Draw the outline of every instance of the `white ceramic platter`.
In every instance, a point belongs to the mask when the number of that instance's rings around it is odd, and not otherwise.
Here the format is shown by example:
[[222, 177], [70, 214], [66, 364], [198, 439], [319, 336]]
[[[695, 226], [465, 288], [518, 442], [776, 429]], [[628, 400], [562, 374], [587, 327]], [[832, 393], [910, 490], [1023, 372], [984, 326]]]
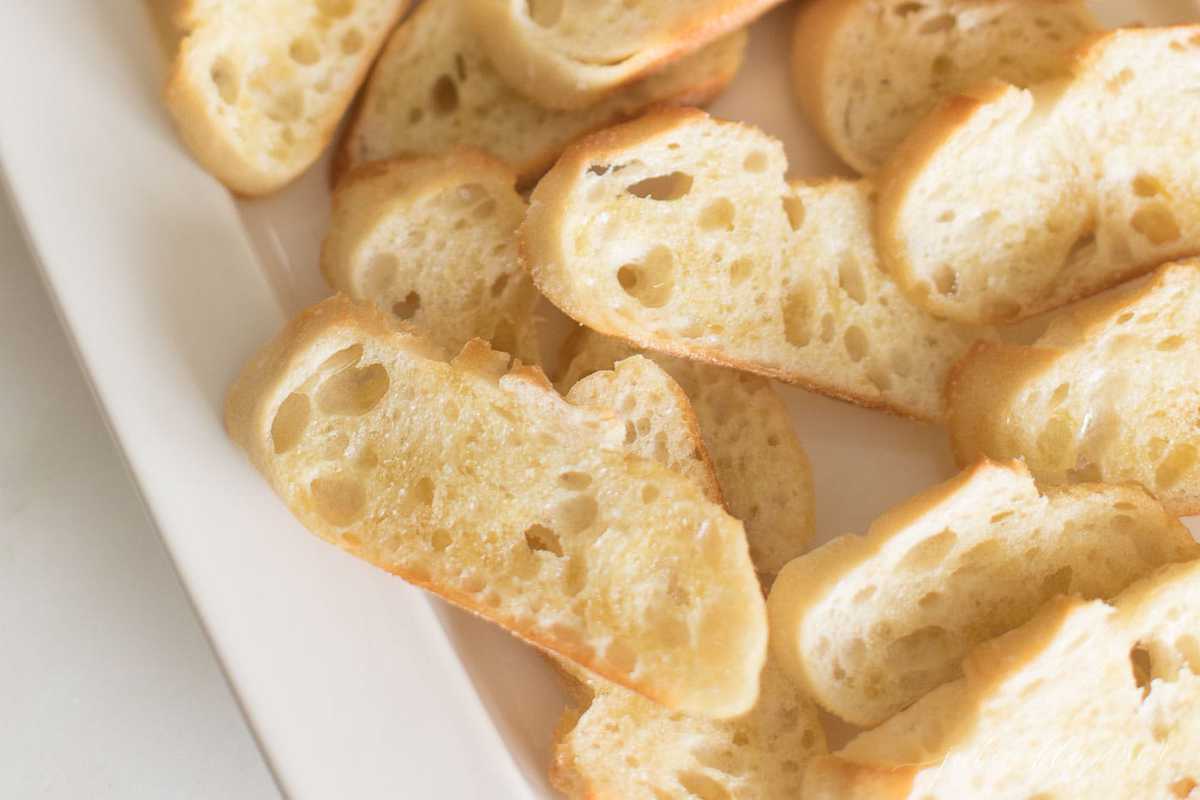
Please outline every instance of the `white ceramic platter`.
[[[266, 201], [239, 203], [194, 164], [178, 142], [159, 101], [166, 63], [149, 9], [141, 0], [42, 0], [6, 3], [0, 13], [0, 99], [0, 164], [68, 330], [148, 505], [283, 791], [294, 798], [451, 798], [552, 796], [544, 778], [551, 733], [564, 701], [542, 660], [516, 641], [305, 534], [226, 438], [219, 419], [223, 394], [239, 366], [297, 310], [327, 293], [315, 265], [328, 207], [324, 162], [288, 190]], [[814, 466], [820, 538], [862, 528], [880, 511], [953, 472], [940, 431], [784, 388]], [[792, 8], [789, 4], [755, 24], [744, 71], [713, 110], [717, 115], [753, 122], [785, 140], [795, 174], [823, 175], [840, 169], [807, 129], [790, 98], [786, 68]], [[1200, 18], [1193, 0], [1108, 0], [1097, 5], [1105, 21], [1158, 23]]]

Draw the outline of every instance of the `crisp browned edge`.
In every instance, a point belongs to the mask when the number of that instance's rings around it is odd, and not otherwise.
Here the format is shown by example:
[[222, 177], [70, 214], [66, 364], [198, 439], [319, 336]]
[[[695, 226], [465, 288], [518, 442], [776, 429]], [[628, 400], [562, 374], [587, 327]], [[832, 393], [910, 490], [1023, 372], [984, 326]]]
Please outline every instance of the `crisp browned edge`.
[[[174, 56], [163, 92], [164, 100], [181, 138], [198, 163], [239, 197], [250, 198], [270, 194], [283, 188], [302, 176], [320, 157], [335, 136], [339, 122], [351, 105], [382, 45], [408, 9], [410, 0], [391, 0], [395, 7], [390, 19], [383, 24], [377, 37], [358, 54], [359, 62], [346, 91], [332, 103], [313, 141], [315, 145], [312, 156], [296, 164], [291, 174], [280, 177], [260, 173], [243, 160], [240, 152], [225, 141], [226, 128], [207, 112], [203, 92], [195, 85], [186, 69], [184, 54], [190, 49], [195, 24], [195, 0], [186, 0], [174, 17], [181, 28], [179, 48]], [[239, 166], [226, 168], [231, 162]]]
[[[934, 313], [962, 323], [979, 325], [1012, 324], [1094, 295], [1149, 272], [1165, 261], [1162, 257], [1150, 263], [1131, 265], [1128, 269], [1111, 275], [1093, 285], [1060, 297], [1049, 296], [1024, 308], [1018, 316], [1004, 319], [974, 319], [952, 309], [929, 304], [927, 295], [916, 287], [912, 262], [908, 257], [900, 218], [908, 192], [943, 146], [961, 130], [979, 110], [995, 102], [1014, 87], [1000, 80], [991, 79], [963, 92], [948, 96], [907, 135], [875, 177], [879, 192], [878, 196], [875, 231], [881, 265], [897, 282], [913, 302]], [[1143, 35], [1167, 30], [1200, 29], [1200, 25], [1192, 24], [1149, 29], [1120, 29], [1092, 34], [1084, 39], [1067, 61], [1067, 73], [1073, 77], [1085, 73], [1111, 39], [1128, 35]], [[1200, 254], [1200, 248], [1182, 249], [1165, 260], [1178, 259]]]
[[384, 160], [366, 162], [350, 170], [332, 189], [330, 222], [320, 249], [319, 268], [327, 284], [336, 291], [345, 291], [346, 287], [336, 277], [337, 270], [333, 267], [335, 238], [334, 233], [341, 221], [346, 197], [364, 184], [392, 179], [407, 178], [413, 180], [391, 198], [433, 194], [468, 177], [477, 181], [482, 175], [488, 180], [503, 184], [515, 190], [516, 176], [508, 165], [482, 150], [466, 147], [454, 147], [441, 154], [407, 158], [401, 157]]
[[519, 232], [518, 250], [521, 262], [530, 273], [539, 291], [572, 319], [600, 333], [620, 340], [637, 347], [689, 360], [737, 369], [798, 386], [807, 390], [864, 407], [883, 411], [920, 422], [938, 422], [941, 417], [932, 417], [917, 409], [904, 407], [896, 403], [867, 397], [840, 388], [819, 383], [801, 375], [750, 363], [708, 350], [697, 350], [615, 329], [590, 318], [589, 314], [571, 299], [555, 296], [548, 288], [549, 282], [538, 266], [535, 252], [554, 252], [553, 236], [536, 236], [533, 232], [540, 223], [557, 232], [559, 223], [542, 219], [548, 207], [557, 204], [568, 194], [571, 184], [589, 162], [619, 155], [623, 150], [684, 123], [701, 119], [711, 119], [721, 125], [752, 127], [742, 123], [715, 119], [700, 109], [681, 107], [656, 109], [633, 121], [594, 133], [573, 144], [539, 183], [532, 194], [530, 210]]
[[841, 53], [839, 47], [846, 26], [850, 24], [865, 3], [860, 0], [808, 0], [797, 10], [792, 34], [791, 57], [791, 71], [793, 94], [808, 121], [822, 139], [844, 163], [861, 174], [870, 174], [873, 166], [860, 158], [839, 131], [829, 114], [829, 88], [827, 76], [833, 63]]
[[[316, 343], [330, 330], [342, 327], [373, 338], [396, 343], [398, 349], [424, 358], [437, 359], [436, 348], [425, 341], [413, 327], [389, 319], [374, 304], [354, 302], [340, 293], [304, 310], [245, 364], [227, 395], [224, 412], [225, 427], [231, 439], [246, 452], [254, 466], [265, 473], [264, 441], [259, 434], [257, 419], [262, 395], [268, 393], [296, 356]], [[544, 652], [574, 661], [597, 675], [671, 709], [682, 705], [679, 694], [644, 685], [634, 685], [628, 675], [621, 675], [570, 642], [560, 641], [548, 634], [541, 635], [508, 616], [498, 614], [462, 592], [434, 583], [423, 575], [376, 561], [341, 541], [310, 532], [384, 571], [395, 575], [497, 625]], [[494, 375], [498, 355], [509, 364], [509, 355], [495, 352], [486, 341], [474, 338], [449, 362], [464, 370]], [[546, 393], [565, 408], [573, 408], [555, 390], [539, 367], [514, 361], [506, 374]], [[763, 610], [763, 633], [767, 629]]]
[[[616, 76], [606, 85], [581, 91], [576, 83], [574, 93], [561, 103], [543, 97], [534, 97], [510, 77], [533, 69], [545, 78], [548, 64], [555, 75], [553, 81], [560, 92], [571, 92], [564, 83], [568, 81], [555, 60], [536, 58], [511, 46], [504, 45], [503, 58], [492, 58], [498, 70], [509, 84], [538, 104], [557, 110], [573, 110], [593, 104], [626, 85], [664, 68], [681, 58], [713, 42], [725, 34], [747, 25], [785, 0], [714, 0], [715, 7], [699, 16], [685, 17], [677, 27], [662, 31], [642, 49], [612, 68]], [[508, 0], [473, 2], [471, 7], [488, 18], [506, 16], [511, 19], [512, 3]], [[484, 22], [481, 32], [481, 43], [489, 54], [497, 47], [488, 41], [491, 27]], [[509, 30], [518, 31], [519, 22], [509, 23]], [[620, 66], [634, 64], [621, 71]]]
[[[1012, 395], [1033, 370], [1040, 372], [1050, 368], [1067, 352], [1068, 348], [1016, 344], [980, 340], [949, 371], [944, 390], [945, 425], [956, 461], [962, 465], [976, 458], [992, 455], [977, 431], [997, 428], [997, 417], [1007, 413]], [[1061, 321], [1076, 327], [1084, 339], [1091, 339], [1090, 333], [1095, 327], [1104, 325], [1122, 310], [1138, 302], [1155, 289], [1168, 273], [1177, 270], [1200, 270], [1200, 259], [1188, 259], [1160, 266], [1152, 280], [1126, 295], [1113, 298], [1095, 297], [1066, 312]], [[1159, 497], [1150, 492], [1170, 512], [1180, 517], [1200, 514], [1200, 492], [1173, 498]], [[980, 381], [987, 383], [981, 392], [971, 392], [972, 385]], [[976, 394], [985, 399], [979, 405], [971, 404]]]
[[[330, 184], [335, 187], [350, 172], [369, 162], [359, 162], [353, 156], [353, 144], [360, 136], [359, 132], [377, 80], [376, 67], [391, 58], [394, 50], [401, 50], [408, 45], [413, 25], [422, 13], [433, 13], [437, 5], [432, 2], [424, 2], [394, 30], [375, 62], [372, 73], [352, 110], [349, 123], [344, 130], [331, 160], [329, 178]], [[565, 141], [547, 147], [539, 153], [520, 163], [505, 162], [516, 174], [518, 187], [524, 189], [532, 186], [551, 167], [562, 152], [574, 143], [594, 132], [635, 118], [640, 112], [632, 114], [616, 113]], [[736, 57], [729, 59], [725, 70], [702, 82], [698, 82], [669, 97], [664, 97], [647, 104], [646, 108], [658, 105], [705, 105], [713, 100], [728, 87], [739, 70], [743, 61], [746, 42], [744, 33]], [[406, 158], [406, 152], [399, 149], [392, 158]], [[616, 90], [627, 88], [623, 85]]]

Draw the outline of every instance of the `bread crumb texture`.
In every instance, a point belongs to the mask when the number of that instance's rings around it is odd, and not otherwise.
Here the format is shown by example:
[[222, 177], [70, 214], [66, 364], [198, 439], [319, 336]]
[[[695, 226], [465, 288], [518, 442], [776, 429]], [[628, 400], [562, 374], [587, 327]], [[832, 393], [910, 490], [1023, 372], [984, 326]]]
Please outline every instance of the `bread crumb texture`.
[[507, 628], [527, 640], [679, 711], [718, 718], [746, 713], [754, 704], [766, 647], [765, 607], [740, 524], [704, 496], [694, 483], [624, 449], [625, 428], [614, 416], [566, 404], [536, 368], [510, 368], [509, 357], [473, 340], [449, 363], [427, 341], [403, 329], [374, 307], [335, 297], [304, 312], [250, 363], [230, 393], [226, 425], [298, 518], [315, 534]]

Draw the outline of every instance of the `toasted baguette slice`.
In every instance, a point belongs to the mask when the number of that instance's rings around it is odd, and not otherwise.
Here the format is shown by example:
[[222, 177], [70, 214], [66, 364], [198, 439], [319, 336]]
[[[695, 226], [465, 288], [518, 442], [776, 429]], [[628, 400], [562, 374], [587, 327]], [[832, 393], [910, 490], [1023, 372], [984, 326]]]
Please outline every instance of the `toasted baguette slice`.
[[1200, 780], [1200, 645], [1200, 562], [1170, 566], [1126, 589], [1112, 604], [1063, 597], [1051, 602], [1028, 624], [975, 648], [965, 664], [965, 678], [937, 690], [875, 730], [861, 734], [836, 755], [815, 758], [806, 776], [804, 800], [962, 800], [966, 798], [1091, 798], [1176, 800], [1193, 797]]
[[975, 645], [1025, 623], [1052, 596], [1067, 593], [1106, 599], [1165, 564], [1200, 558], [1200, 547], [1181, 523], [1140, 487], [1093, 484], [1039, 491], [1027, 470], [1017, 462], [982, 462], [951, 480], [908, 501], [877, 520], [864, 536], [843, 536], [793, 561], [780, 573], [768, 602], [773, 645], [780, 662], [817, 702], [839, 717], [861, 726], [875, 726], [936, 687], [959, 676], [963, 656]]
[[456, 352], [471, 338], [481, 338], [531, 364], [539, 360], [534, 308], [539, 297], [516, 255], [516, 233], [527, 205], [514, 188], [515, 175], [504, 165], [477, 151], [459, 151], [443, 157], [369, 164], [351, 174], [335, 189], [331, 224], [322, 249], [321, 268], [330, 286], [356, 300], [369, 300], [397, 318], [411, 322], [447, 352]]
[[935, 313], [965, 322], [982, 323], [1016, 320], [1091, 295], [1172, 259], [1200, 253], [1200, 168], [1191, 156], [1200, 146], [1200, 45], [1200, 25], [1165, 29], [1129, 29], [1095, 37], [1070, 63], [1070, 76], [1024, 90], [995, 81], [947, 101], [916, 128], [880, 174], [878, 236], [886, 269], [902, 283], [911, 297]]
[[260, 195], [275, 191], [296, 178], [322, 154], [383, 42], [410, 2], [406, 0], [325, 0], [299, 4], [290, 0], [260, 0], [256, 2], [221, 2], [217, 0], [190, 0], [179, 17], [185, 35], [176, 56], [166, 90], [166, 101], [183, 138], [201, 165], [234, 191], [244, 195]]
[[1200, 390], [1196, 377], [1200, 372], [1200, 260], [1164, 266], [1150, 282], [1132, 291], [1094, 300], [1058, 318], [1033, 347], [995, 344], [979, 345], [956, 367], [948, 386], [948, 426], [958, 461], [966, 463], [980, 456], [1023, 459], [1040, 482], [1058, 484], [1082, 480], [1141, 483], [1155, 493], [1172, 512], [1181, 515], [1200, 513]]
[[848, 164], [863, 174], [874, 174], [911, 129], [947, 95], [959, 92], [993, 76], [1021, 87], [1039, 83], [1062, 72], [1073, 49], [1099, 27], [1081, 0], [925, 0], [919, 4], [902, 0], [810, 0], [798, 13], [793, 37], [793, 82], [799, 101], [822, 138]]
[[363, 162], [406, 156], [438, 154], [460, 145], [486, 150], [515, 170], [522, 185], [530, 184], [550, 166], [568, 144], [586, 133], [635, 116], [654, 103], [705, 104], [725, 88], [739, 69], [747, 37], [744, 32], [734, 32], [660, 72], [622, 88], [593, 105], [572, 111], [552, 111], [539, 106], [508, 86], [481, 50], [462, 0], [427, 0], [393, 33], [374, 68], [351, 125], [340, 143], [334, 165], [334, 179]]
[[543, 108], [574, 110], [592, 106], [629, 83], [679, 59], [744, 26], [782, 0], [661, 0], [632, 4], [622, 0], [463, 0], [487, 57], [506, 82]]
[[[767, 585], [784, 565], [804, 551], [814, 535], [814, 495], [809, 461], [795, 433], [785, 404], [766, 379], [724, 368], [652, 353], [645, 354], [672, 376], [688, 397], [730, 513], [744, 522], [752, 561]], [[625, 343], [580, 327], [565, 343], [560, 361], [565, 367], [557, 386], [564, 390], [595, 371], [605, 369], [637, 352]]]
[[814, 704], [769, 661], [763, 671], [759, 702], [751, 712], [735, 719], [716, 721], [674, 714], [630, 691], [593, 677], [573, 687], [577, 700], [566, 712], [557, 732], [550, 777], [569, 800], [636, 800], [642, 798], [750, 798], [757, 800], [792, 800], [800, 795], [806, 763], [826, 752], [824, 735]]
[[593, 373], [574, 385], [564, 398], [570, 403], [614, 411], [624, 422], [626, 448], [642, 457], [654, 460], [696, 483], [713, 503], [722, 504], [723, 500], [708, 453], [701, 438], [698, 421], [686, 394], [668, 374], [649, 359], [635, 355], [616, 363], [612, 369]]
[[449, 364], [429, 342], [396, 324], [371, 304], [355, 304], [339, 295], [305, 311], [247, 365], [229, 394], [226, 427], [298, 518], [315, 534], [500, 625], [551, 653], [576, 661], [675, 710], [715, 717], [742, 714], [754, 705], [766, 646], [765, 607], [740, 526], [689, 480], [623, 450], [624, 426], [612, 416], [566, 404], [535, 367], [508, 368], [509, 358], [474, 340]]
[[948, 369], [985, 330], [941, 322], [911, 303], [879, 268], [871, 234], [870, 184], [834, 181], [810, 185], [785, 182], [786, 160], [779, 142], [748, 126], [718, 121], [695, 109], [666, 109], [595, 135], [572, 147], [536, 187], [521, 233], [521, 256], [542, 292], [559, 308], [588, 327], [651, 350], [751, 371], [802, 385], [833, 396], [929, 420], [941, 417], [941, 391]]

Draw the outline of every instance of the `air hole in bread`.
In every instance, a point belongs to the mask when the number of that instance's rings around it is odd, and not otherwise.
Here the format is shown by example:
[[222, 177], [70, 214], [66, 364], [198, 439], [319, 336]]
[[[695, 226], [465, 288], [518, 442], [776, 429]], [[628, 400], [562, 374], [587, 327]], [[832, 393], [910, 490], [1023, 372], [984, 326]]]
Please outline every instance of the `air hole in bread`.
[[578, 534], [592, 526], [596, 521], [599, 509], [597, 501], [590, 495], [580, 494], [561, 502], [556, 509], [555, 517], [565, 531], [570, 535]]
[[896, 15], [902, 18], [906, 17], [924, 10], [925, 6], [923, 3], [915, 2], [905, 2], [897, 5], [893, 10]]
[[559, 557], [563, 556], [563, 550], [558, 535], [551, 529], [539, 524], [535, 524], [528, 527], [524, 533], [526, 543], [530, 550], [536, 552], [547, 552]]
[[1053, 392], [1049, 400], [1049, 404], [1053, 408], [1060, 406], [1068, 398], [1071, 387], [1069, 383], [1061, 383]]
[[1159, 341], [1155, 348], [1160, 351], [1169, 352], [1177, 350], [1184, 345], [1186, 338], [1180, 335], [1175, 335]]
[[636, 427], [631, 420], [627, 420], [625, 424], [625, 435], [624, 440], [625, 444], [632, 444], [637, 440], [638, 436]]
[[430, 536], [430, 544], [433, 550], [437, 552], [441, 552], [447, 549], [452, 542], [452, 538], [449, 532], [444, 529], [435, 529]]
[[990, 517], [989, 522], [992, 524], [997, 524], [1013, 516], [1015, 512], [1010, 510], [995, 513]]
[[410, 495], [413, 501], [417, 504], [425, 506], [429, 506], [433, 504], [435, 493], [435, 486], [433, 480], [428, 477], [422, 477], [414, 484]]
[[1137, 644], [1131, 650], [1129, 656], [1132, 674], [1135, 684], [1142, 692], [1143, 700], [1149, 696], [1153, 676], [1152, 669], [1152, 662], [1149, 650], [1141, 644]]
[[1131, 220], [1131, 227], [1155, 245], [1163, 245], [1179, 240], [1181, 232], [1177, 221], [1168, 206], [1163, 201], [1154, 201], [1146, 204], [1136, 211]]
[[931, 64], [931, 72], [936, 80], [942, 80], [951, 75], [955, 69], [955, 65], [951, 57], [945, 54], [941, 54], [934, 58]]
[[642, 488], [641, 495], [642, 502], [648, 504], [655, 502], [660, 497], [660, 491], [654, 484], [647, 484]]
[[526, 0], [527, 14], [534, 23], [542, 27], [551, 27], [557, 24], [562, 17], [564, 6], [564, 0]]
[[747, 155], [743, 162], [743, 168], [747, 171], [753, 173], [760, 173], [764, 171], [768, 164], [768, 159], [765, 153], [758, 151], [754, 151]]
[[932, 569], [942, 562], [956, 544], [958, 537], [952, 530], [946, 529], [939, 533], [929, 537], [916, 544], [906, 553], [901, 562], [904, 568], [920, 571]]
[[924, 594], [918, 601], [919, 607], [927, 609], [937, 605], [942, 599], [942, 594], [937, 591], [931, 591]]
[[320, 53], [319, 49], [311, 36], [303, 35], [294, 39], [289, 46], [289, 55], [293, 60], [299, 64], [307, 66], [317, 63], [320, 59]]
[[497, 204], [493, 198], [489, 198], [475, 207], [471, 215], [477, 220], [483, 220], [491, 217], [496, 212]]
[[1129, 68], [1125, 68], [1107, 81], [1106, 88], [1112, 93], [1116, 93], [1131, 82], [1135, 76], [1133, 71]]
[[517, 349], [517, 342], [516, 327], [509, 319], [505, 318], [498, 321], [494, 327], [491, 339], [491, 344], [495, 350], [506, 353], [514, 353]]
[[693, 176], [677, 171], [668, 174], [650, 177], [626, 186], [626, 192], [643, 199], [652, 199], [658, 201], [674, 201], [682, 198], [689, 194], [694, 182]]
[[399, 268], [399, 260], [397, 256], [391, 253], [379, 253], [371, 258], [363, 275], [362, 284], [363, 295], [369, 297], [376, 297], [385, 293], [394, 280]]
[[1164, 187], [1159, 179], [1151, 175], [1142, 173], [1135, 177], [1132, 182], [1132, 187], [1136, 196], [1143, 198], [1148, 198], [1165, 193]]
[[311, 403], [306, 395], [299, 393], [292, 393], [286, 398], [277, 411], [270, 432], [275, 454], [282, 454], [292, 449], [299, 441], [308, 425], [311, 413]]
[[392, 309], [393, 314], [398, 318], [404, 320], [408, 320], [413, 318], [421, 306], [421, 299], [419, 295], [416, 291], [410, 291], [404, 299], [393, 304]]
[[236, 103], [240, 93], [240, 84], [237, 70], [232, 61], [227, 57], [220, 57], [214, 61], [210, 69], [210, 77], [221, 99], [225, 104], [232, 105]]
[[1174, 648], [1183, 659], [1192, 675], [1200, 676], [1200, 640], [1196, 635], [1188, 634], [1184, 634], [1176, 640]]
[[368, 445], [364, 445], [356, 454], [354, 460], [354, 464], [361, 469], [369, 471], [377, 467], [379, 462], [378, 455], [373, 448]]
[[415, 125], [421, 122], [424, 116], [424, 111], [420, 108], [412, 108], [409, 113], [408, 118], [409, 124]]
[[[952, 637], [943, 627], [935, 625], [930, 625], [918, 629], [889, 643], [887, 647], [887, 660], [896, 663], [938, 663], [944, 660], [944, 656], [951, 648]], [[922, 670], [907, 673], [912, 677], [921, 676], [917, 681], [918, 685], [926, 680], [926, 673]]]
[[1199, 785], [1195, 779], [1189, 777], [1185, 777], [1173, 783], [1168, 787], [1173, 796], [1185, 800], [1189, 797], [1195, 788]]
[[587, 581], [587, 566], [585, 562], [578, 558], [573, 558], [568, 561], [564, 574], [564, 590], [568, 595], [573, 596], [577, 595], [585, 588]]
[[811, 342], [811, 315], [815, 304], [811, 290], [807, 287], [800, 287], [786, 297], [782, 310], [786, 341], [796, 347], [805, 347]]
[[717, 230], [730, 231], [734, 230], [735, 208], [732, 202], [727, 198], [719, 198], [706, 206], [702, 211], [699, 218], [699, 224], [702, 230], [709, 231]]
[[467, 76], [467, 67], [465, 57], [460, 53], [456, 53], [454, 59], [456, 74], [460, 83], [466, 80]]
[[733, 286], [737, 286], [743, 283], [753, 272], [753, 263], [751, 259], [747, 258], [741, 258], [732, 262], [730, 266], [730, 279]]
[[1161, 489], [1171, 488], [1175, 485], [1195, 466], [1197, 459], [1197, 449], [1191, 444], [1178, 444], [1172, 448], [1169, 454], [1158, 466], [1155, 473], [1156, 486]]
[[502, 295], [508, 284], [510, 278], [508, 274], [505, 273], [498, 276], [493, 282], [489, 290], [492, 297], [498, 297]]
[[592, 481], [591, 476], [586, 473], [574, 471], [571, 471], [560, 474], [559, 478], [560, 484], [571, 491], [582, 491], [588, 487]]
[[658, 246], [648, 253], [643, 263], [630, 263], [618, 268], [617, 279], [622, 289], [646, 308], [660, 308], [668, 302], [674, 290], [674, 257], [671, 251], [664, 246]]
[[390, 380], [386, 368], [382, 365], [377, 363], [360, 368], [351, 366], [343, 369], [325, 380], [318, 391], [316, 397], [317, 406], [323, 413], [342, 416], [359, 416], [365, 414], [377, 405], [387, 392], [390, 384]]
[[852, 326], [848, 328], [843, 336], [843, 340], [846, 351], [852, 361], [857, 363], [863, 359], [869, 352], [869, 341], [864, 331], [859, 326]]
[[835, 320], [832, 313], [828, 312], [822, 316], [820, 323], [820, 338], [822, 342], [827, 344], [833, 340], [835, 332]]
[[445, 116], [454, 112], [459, 107], [459, 99], [457, 87], [452, 78], [447, 75], [442, 75], [434, 83], [431, 89], [431, 104], [435, 113], [441, 116]]
[[867, 300], [863, 273], [859, 264], [853, 255], [846, 254], [839, 265], [838, 270], [839, 287], [855, 302], [861, 305]]
[[792, 196], [783, 196], [781, 200], [791, 228], [794, 231], [798, 231], [802, 226], [805, 220], [806, 212], [804, 204], [798, 197]]
[[957, 25], [957, 20], [955, 16], [951, 14], [941, 14], [928, 20], [921, 25], [918, 32], [924, 35], [939, 33], [944, 33], [954, 29]]
[[342, 18], [350, 16], [353, 12], [356, 4], [356, 0], [316, 0], [316, 5], [319, 13], [325, 16], [333, 18]]
[[318, 368], [317, 373], [328, 375], [358, 363], [364, 353], [364, 348], [360, 343], [345, 348], [336, 352], [325, 360]]
[[366, 493], [357, 480], [345, 476], [335, 475], [314, 479], [310, 484], [310, 495], [314, 509], [328, 523], [337, 527], [343, 527], [352, 523], [360, 516], [366, 504]]
[[866, 376], [869, 382], [881, 393], [888, 391], [892, 385], [892, 379], [890, 374], [882, 365], [873, 362], [867, 367]]
[[688, 792], [699, 800], [732, 800], [732, 796], [720, 783], [706, 775], [697, 771], [686, 771], [679, 774], [678, 779], [681, 786]]
[[362, 49], [365, 40], [361, 32], [356, 28], [352, 28], [343, 35], [341, 42], [341, 50], [344, 55], [352, 55]]
[[272, 96], [269, 100], [265, 110], [266, 115], [272, 120], [279, 123], [289, 123], [298, 121], [305, 113], [305, 97], [303, 89], [296, 88], [286, 90]]

